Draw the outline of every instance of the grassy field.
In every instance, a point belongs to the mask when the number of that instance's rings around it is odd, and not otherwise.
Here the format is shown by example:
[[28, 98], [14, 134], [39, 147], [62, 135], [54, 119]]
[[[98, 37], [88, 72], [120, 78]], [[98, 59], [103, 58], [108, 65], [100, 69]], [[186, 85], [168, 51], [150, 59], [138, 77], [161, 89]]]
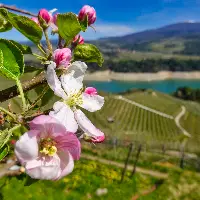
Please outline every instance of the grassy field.
[[179, 171], [171, 172], [170, 176], [167, 181], [166, 181], [155, 191], [145, 196], [141, 196], [138, 200], [187, 200], [199, 200], [200, 198], [199, 186], [200, 180], [200, 176], [195, 173], [187, 171], [183, 171]]
[[[30, 186], [24, 187], [25, 177], [26, 176], [22, 175], [17, 177], [8, 178], [4, 178], [0, 180], [0, 199], [6, 200], [10, 200], [14, 199], [19, 200], [47, 200], [45, 199], [52, 200], [58, 199], [61, 200], [67, 199], [72, 200], [80, 200], [95, 199], [102, 200], [104, 199], [109, 200], [118, 199], [125, 200], [130, 199], [133, 195], [149, 188], [154, 185], [157, 180], [149, 176], [138, 174], [132, 178], [129, 178], [130, 174], [128, 171], [126, 175], [123, 183], [120, 184], [121, 173], [121, 169], [114, 167], [106, 165], [101, 164], [97, 162], [82, 159], [76, 163], [73, 173], [61, 180], [56, 182], [48, 181], [39, 181], [35, 183]], [[106, 188], [108, 192], [104, 195], [100, 196], [97, 195], [96, 192], [100, 188]]]

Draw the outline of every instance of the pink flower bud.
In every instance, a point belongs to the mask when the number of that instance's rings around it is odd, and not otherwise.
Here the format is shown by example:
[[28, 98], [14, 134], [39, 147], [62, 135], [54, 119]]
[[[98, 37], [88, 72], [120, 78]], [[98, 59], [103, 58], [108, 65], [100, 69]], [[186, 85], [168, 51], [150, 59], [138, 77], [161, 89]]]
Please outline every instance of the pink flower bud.
[[73, 40], [73, 43], [80, 44], [84, 44], [84, 38], [82, 36], [78, 35], [76, 35]]
[[98, 94], [96, 88], [92, 87], [87, 87], [84, 92], [90, 95], [97, 95]]
[[68, 67], [69, 64], [72, 57], [71, 52], [72, 51], [68, 48], [64, 48], [62, 49], [56, 49], [53, 54], [54, 63], [55, 62], [57, 67]]
[[40, 25], [38, 19], [39, 18], [33, 17], [30, 19], [32, 20], [39, 25]]
[[48, 25], [49, 21], [50, 23], [52, 19], [52, 15], [45, 9], [41, 9], [38, 14], [38, 16], [40, 16]]
[[96, 20], [96, 12], [94, 8], [87, 5], [83, 6], [79, 13], [78, 18], [81, 22], [82, 21], [84, 20], [87, 15], [88, 17], [88, 25], [89, 25], [93, 24]]

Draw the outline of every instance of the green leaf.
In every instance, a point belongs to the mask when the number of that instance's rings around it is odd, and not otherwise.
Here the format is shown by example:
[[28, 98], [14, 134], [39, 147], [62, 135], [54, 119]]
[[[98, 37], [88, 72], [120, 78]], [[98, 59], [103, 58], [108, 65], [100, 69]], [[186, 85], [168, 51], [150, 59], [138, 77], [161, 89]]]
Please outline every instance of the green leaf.
[[69, 44], [77, 34], [81, 31], [81, 27], [76, 15], [75, 14], [70, 12], [71, 13], [62, 14], [58, 14], [57, 19], [57, 24], [60, 36], [64, 39], [65, 39], [67, 44]]
[[87, 14], [83, 21], [80, 22], [81, 28], [84, 33], [87, 29], [88, 27], [88, 16]]
[[38, 44], [42, 38], [43, 32], [42, 33], [42, 28], [38, 25], [32, 20], [29, 18], [28, 17], [19, 15], [9, 12], [5, 9], [0, 9], [0, 15], [4, 17], [4, 19], [5, 19], [11, 23], [13, 27], [14, 27], [26, 37], [30, 40], [36, 44]]
[[12, 132], [7, 129], [6, 129], [2, 131], [0, 131], [0, 149], [7, 143], [12, 134]]
[[103, 66], [102, 65], [104, 61], [103, 57], [101, 53], [98, 48], [94, 45], [85, 43], [85, 44], [78, 45], [75, 49], [74, 52], [74, 60], [81, 60], [87, 62], [96, 62], [99, 66]]
[[13, 40], [10, 40], [11, 42], [21, 50], [23, 54], [32, 54], [32, 52], [31, 47], [27, 46], [28, 45], [23, 45]]
[[2, 74], [8, 78], [10, 78], [16, 80], [17, 80], [24, 71], [24, 58], [23, 54], [20, 49], [11, 42], [11, 41], [3, 39], [0, 39], [0, 70]]
[[8, 31], [12, 29], [12, 24], [1, 16], [0, 17], [0, 32], [4, 32]]
[[4, 145], [3, 148], [0, 149], [0, 161], [8, 154], [9, 150], [9, 146], [8, 145]]
[[39, 179], [33, 179], [30, 177], [28, 175], [25, 181], [24, 186], [30, 186], [35, 183], [39, 181]]

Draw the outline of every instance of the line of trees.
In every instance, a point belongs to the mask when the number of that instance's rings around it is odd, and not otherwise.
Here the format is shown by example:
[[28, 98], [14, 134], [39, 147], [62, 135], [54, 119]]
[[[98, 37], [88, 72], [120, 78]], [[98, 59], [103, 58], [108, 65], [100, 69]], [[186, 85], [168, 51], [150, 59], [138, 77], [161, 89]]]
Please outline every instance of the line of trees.
[[196, 101], [200, 102], [200, 89], [194, 89], [187, 87], [181, 87], [177, 89], [175, 93], [174, 91], [174, 95], [173, 93], [174, 96], [185, 100], [189, 100]]
[[110, 69], [111, 71], [128, 73], [129, 72], [149, 72], [168, 71], [191, 71], [200, 70], [200, 60], [190, 60], [170, 59], [145, 59], [143, 60], [138, 61], [134, 60], [123, 60], [117, 61], [109, 60], [105, 61], [104, 66]]

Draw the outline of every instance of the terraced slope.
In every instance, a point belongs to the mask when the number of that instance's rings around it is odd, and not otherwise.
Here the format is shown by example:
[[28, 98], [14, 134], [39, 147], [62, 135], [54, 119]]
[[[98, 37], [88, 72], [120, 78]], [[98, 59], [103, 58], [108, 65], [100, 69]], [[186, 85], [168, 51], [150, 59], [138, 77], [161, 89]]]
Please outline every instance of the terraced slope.
[[[180, 100], [168, 95], [152, 91], [148, 91], [144, 92], [136, 92], [124, 95], [121, 99], [117, 96], [111, 95], [106, 97], [106, 102], [102, 110], [95, 113], [88, 113], [89, 118], [93, 121], [95, 125], [102, 129], [108, 136], [129, 140], [139, 141], [151, 144], [165, 144], [170, 146], [170, 148], [179, 149], [183, 139], [187, 136], [183, 133], [186, 132], [192, 137], [187, 139], [186, 148], [189, 151], [200, 151], [199, 147], [200, 139], [200, 105], [196, 103], [188, 102]], [[183, 113], [183, 108], [185, 108], [185, 112]], [[166, 115], [161, 116], [162, 113]]]

